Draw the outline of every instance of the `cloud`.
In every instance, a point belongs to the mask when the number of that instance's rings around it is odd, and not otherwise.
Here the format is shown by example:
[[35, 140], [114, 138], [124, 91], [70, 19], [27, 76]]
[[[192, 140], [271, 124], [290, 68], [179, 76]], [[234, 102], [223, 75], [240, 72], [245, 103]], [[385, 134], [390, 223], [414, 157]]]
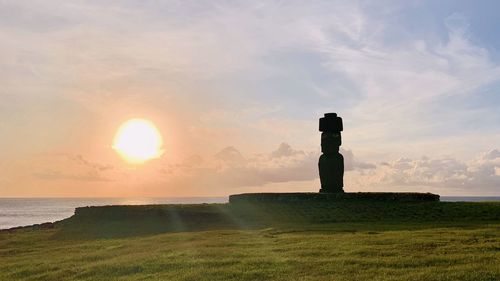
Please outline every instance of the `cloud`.
[[234, 147], [230, 146], [221, 150], [221, 151], [214, 155], [214, 159], [224, 162], [226, 162], [236, 164], [244, 164], [246, 161], [242, 154], [236, 149]]
[[72, 160], [76, 163], [80, 165], [88, 168], [93, 170], [100, 171], [112, 170], [114, 166], [109, 165], [101, 164], [95, 162], [91, 162], [87, 160], [81, 155], [68, 155], [68, 158]]
[[339, 152], [343, 155], [345, 164], [344, 163], [345, 169], [345, 171], [360, 170], [371, 169], [375, 169], [376, 165], [372, 163], [363, 162], [354, 157], [352, 150], [345, 149], [341, 148]]
[[405, 158], [400, 158], [391, 162], [386, 162], [382, 163], [375, 169], [366, 172], [353, 181], [353, 183], [367, 187], [384, 188], [388, 187], [394, 189], [405, 187], [412, 187], [416, 188], [429, 187], [435, 190], [453, 194], [459, 192], [466, 195], [486, 193], [489, 194], [498, 194], [500, 191], [500, 151], [496, 149], [480, 154], [474, 159], [467, 162], [450, 157], [435, 158], [423, 157], [419, 159]]
[[33, 177], [43, 180], [50, 180], [54, 181], [59, 180], [64, 180], [90, 182], [101, 181], [112, 181], [111, 175], [107, 172], [113, 171], [113, 166], [106, 164], [102, 164], [90, 161], [86, 159], [81, 155], [65, 154], [54, 154], [40, 155], [35, 162], [35, 170], [32, 174]]
[[32, 174], [36, 178], [44, 180], [62, 180], [83, 181], [87, 182], [102, 181], [111, 181], [108, 179], [103, 177], [95, 171], [89, 171], [85, 173], [81, 174], [67, 174], [60, 171], [48, 170], [44, 170], [46, 171], [36, 172]]
[[[268, 153], [260, 154], [255, 154], [249, 157], [244, 157], [238, 150], [233, 147], [226, 147], [212, 157], [208, 159], [201, 161], [199, 156], [195, 157], [191, 157], [192, 161], [185, 161], [181, 164], [171, 165], [164, 167], [161, 171], [171, 177], [170, 179], [178, 183], [187, 178], [205, 186], [215, 186], [221, 188], [229, 188], [251, 186], [258, 186], [273, 183], [283, 183], [288, 182], [313, 180], [318, 178], [318, 173], [317, 166], [320, 153], [316, 151], [310, 151], [296, 150], [286, 143], [281, 143], [277, 149]], [[375, 165], [359, 161], [354, 156], [351, 150], [342, 150], [344, 157], [346, 171], [373, 169]]]
[[[478, 117], [483, 114], [498, 120], [500, 116], [491, 103], [479, 102], [483, 97], [478, 94], [479, 88], [499, 82], [500, 66], [492, 60], [488, 50], [473, 40], [464, 18], [455, 13], [443, 22], [445, 34], [438, 41], [432, 38], [437, 35], [435, 30], [403, 41], [399, 38], [387, 40], [392, 28], [389, 21], [370, 18], [370, 12], [361, 9], [357, 12], [362, 19], [360, 27], [350, 34], [347, 40], [324, 24], [310, 27], [309, 45], [312, 51], [325, 55], [323, 64], [337, 80], [348, 81], [351, 86], [346, 90], [352, 92], [351, 97], [357, 96], [356, 102], [349, 109], [339, 105], [338, 101], [344, 98], [339, 90], [331, 89], [327, 91], [331, 101], [322, 107], [327, 111], [334, 104], [344, 112], [343, 117], [350, 122], [348, 129], [351, 133], [364, 141], [364, 146], [374, 142], [382, 144], [387, 151], [395, 146], [392, 144], [413, 143], [422, 138], [433, 139], [443, 135], [465, 136], [471, 128], [463, 124], [481, 124], [489, 122]], [[499, 137], [496, 132], [489, 135]], [[471, 149], [478, 148], [472, 144]], [[497, 107], [498, 101], [493, 103]]]

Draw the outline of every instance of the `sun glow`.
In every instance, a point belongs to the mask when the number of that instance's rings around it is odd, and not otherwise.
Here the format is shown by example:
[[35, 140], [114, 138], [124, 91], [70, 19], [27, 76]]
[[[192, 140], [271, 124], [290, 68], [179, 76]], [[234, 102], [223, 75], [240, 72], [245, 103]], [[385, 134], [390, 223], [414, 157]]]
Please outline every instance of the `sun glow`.
[[162, 136], [159, 131], [151, 121], [144, 119], [131, 119], [122, 124], [115, 135], [112, 148], [118, 152], [127, 162], [137, 164], [143, 163], [151, 159], [158, 158], [164, 153]]

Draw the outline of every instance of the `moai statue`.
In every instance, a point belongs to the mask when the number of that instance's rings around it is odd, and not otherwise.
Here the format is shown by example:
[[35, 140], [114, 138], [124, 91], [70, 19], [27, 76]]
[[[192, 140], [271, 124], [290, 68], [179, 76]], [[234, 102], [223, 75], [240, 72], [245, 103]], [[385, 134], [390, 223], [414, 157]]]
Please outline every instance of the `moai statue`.
[[321, 186], [320, 193], [343, 193], [344, 158], [339, 152], [339, 148], [342, 142], [341, 139], [341, 132], [343, 129], [342, 118], [338, 117], [336, 113], [326, 113], [323, 117], [319, 119], [319, 131], [322, 132], [321, 137], [321, 149], [323, 154], [320, 156], [318, 165], [319, 167], [319, 171]]

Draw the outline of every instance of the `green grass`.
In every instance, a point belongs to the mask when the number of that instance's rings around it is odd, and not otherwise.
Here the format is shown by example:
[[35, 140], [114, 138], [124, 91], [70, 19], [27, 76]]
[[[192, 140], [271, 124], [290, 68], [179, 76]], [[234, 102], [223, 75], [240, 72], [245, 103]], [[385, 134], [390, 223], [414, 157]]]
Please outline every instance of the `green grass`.
[[11, 233], [0, 233], [0, 280], [472, 280], [500, 280], [500, 203], [398, 203], [353, 202], [349, 203], [236, 205], [226, 204], [107, 207], [80, 209], [73, 218], [58, 223], [54, 229], [24, 229]]

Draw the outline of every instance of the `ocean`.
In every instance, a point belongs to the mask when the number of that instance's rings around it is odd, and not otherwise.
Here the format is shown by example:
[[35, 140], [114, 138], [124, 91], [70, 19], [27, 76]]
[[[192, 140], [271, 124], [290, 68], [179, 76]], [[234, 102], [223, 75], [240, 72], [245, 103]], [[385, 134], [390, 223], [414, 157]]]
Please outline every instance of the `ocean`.
[[[186, 197], [184, 198], [0, 198], [0, 229], [6, 229], [19, 226], [24, 226], [48, 222], [53, 222], [67, 218], [73, 215], [76, 207], [112, 205], [133, 205], [156, 204], [187, 204], [210, 203], [224, 203], [228, 201], [228, 197]], [[442, 196], [440, 201], [451, 202], [455, 202], [464, 201], [469, 202], [492, 201], [500, 201], [500, 197], [466, 197]]]

